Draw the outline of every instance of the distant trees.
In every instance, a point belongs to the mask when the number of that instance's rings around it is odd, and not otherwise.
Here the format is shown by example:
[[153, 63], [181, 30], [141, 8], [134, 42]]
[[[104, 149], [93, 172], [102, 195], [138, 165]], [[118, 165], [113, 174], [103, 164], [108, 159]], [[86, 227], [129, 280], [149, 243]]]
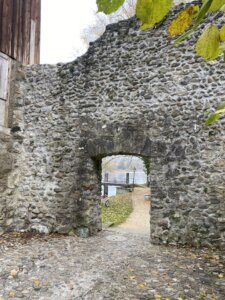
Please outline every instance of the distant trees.
[[107, 25], [113, 23], [129, 18], [135, 15], [136, 4], [137, 0], [125, 0], [125, 1], [121, 7], [115, 12], [111, 14], [107, 15], [101, 12], [96, 13], [94, 22], [82, 31], [81, 36], [81, 38], [85, 46], [88, 48], [89, 44], [89, 42], [92, 42], [101, 36], [104, 32]]
[[110, 156], [102, 159], [102, 168], [103, 172], [110, 172], [114, 170], [121, 170], [131, 172], [136, 168], [137, 171], [143, 171], [147, 170], [147, 169], [142, 157], [133, 156], [129, 155], [119, 155], [115, 156]]

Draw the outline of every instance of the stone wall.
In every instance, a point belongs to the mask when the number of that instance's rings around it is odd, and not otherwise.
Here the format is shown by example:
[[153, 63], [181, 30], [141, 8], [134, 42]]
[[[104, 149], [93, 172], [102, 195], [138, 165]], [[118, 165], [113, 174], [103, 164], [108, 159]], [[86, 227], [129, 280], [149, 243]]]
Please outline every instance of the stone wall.
[[1, 130], [0, 135], [0, 185], [0, 193], [1, 197], [0, 204], [0, 234], [3, 230], [1, 227], [2, 224], [5, 225], [6, 217], [6, 202], [4, 198], [4, 192], [6, 191], [7, 187], [7, 183], [8, 175], [12, 168], [12, 158], [11, 154], [12, 146], [12, 140], [10, 134], [7, 133]]
[[101, 168], [101, 159], [107, 155], [128, 154], [149, 157], [151, 161], [151, 238], [154, 243], [175, 243], [211, 246], [225, 246], [225, 152], [224, 119], [208, 127], [204, 126], [204, 113], [225, 99], [224, 91], [225, 79], [225, 65], [218, 61], [207, 63], [193, 53], [194, 37], [176, 46], [171, 44], [167, 36], [166, 27], [176, 12], [175, 10], [167, 20], [156, 28], [144, 31], [139, 31], [137, 21], [133, 19], [108, 26], [106, 31], [100, 39], [91, 44], [87, 54], [68, 64], [28, 66], [24, 70], [26, 80], [20, 75], [17, 84], [20, 90], [15, 97], [15, 113], [22, 117], [20, 124], [14, 124], [14, 148], [18, 149], [16, 170], [18, 179], [16, 186], [8, 192], [8, 201], [14, 205], [6, 209], [8, 214], [10, 210], [15, 213], [6, 218], [5, 229], [69, 232], [76, 229], [79, 234], [86, 228], [91, 234], [101, 229], [99, 202], [100, 198], [100, 188], [99, 175]]
[[[21, 66], [12, 59], [10, 62], [11, 67], [10, 76], [10, 85], [9, 92], [10, 98], [8, 110], [8, 124], [11, 128], [0, 127], [0, 132], [0, 234], [7, 230], [12, 230], [16, 227], [14, 225], [16, 218], [16, 210], [19, 205], [19, 201], [20, 197], [19, 192], [20, 179], [23, 172], [23, 136], [20, 129], [24, 127], [23, 103], [20, 96], [23, 88], [23, 84], [20, 85], [21, 79], [24, 83], [24, 74]], [[20, 216], [17, 224], [20, 226]]]

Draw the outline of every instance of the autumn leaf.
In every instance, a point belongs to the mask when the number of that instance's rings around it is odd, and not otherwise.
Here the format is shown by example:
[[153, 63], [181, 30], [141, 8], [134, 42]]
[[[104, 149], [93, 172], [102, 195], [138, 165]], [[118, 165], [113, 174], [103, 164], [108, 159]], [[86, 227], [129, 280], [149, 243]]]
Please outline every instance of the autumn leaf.
[[212, 60], [218, 57], [221, 52], [220, 48], [219, 50], [220, 42], [220, 33], [218, 27], [215, 25], [209, 25], [204, 31], [199, 38], [196, 44], [196, 52], [206, 60]]
[[203, 298], [207, 296], [207, 295], [206, 291], [202, 290], [201, 290], [199, 294], [200, 297]]
[[15, 297], [16, 297], [16, 292], [14, 291], [10, 291], [8, 294], [8, 296], [12, 298]]
[[198, 12], [196, 16], [195, 21], [191, 29], [186, 32], [183, 34], [178, 38], [174, 41], [174, 44], [178, 44], [179, 43], [185, 39], [193, 33], [197, 28], [201, 22], [204, 18], [208, 11], [213, 1], [214, 0], [207, 0], [201, 7]]
[[129, 272], [134, 272], [135, 270], [131, 268], [129, 268]]
[[179, 298], [184, 299], [186, 299], [187, 298], [185, 294], [179, 294]]
[[192, 5], [187, 8], [179, 13], [176, 18], [172, 21], [168, 28], [168, 33], [169, 31], [170, 36], [175, 36], [181, 34], [187, 30], [185, 29], [188, 29], [192, 22], [195, 10], [195, 7]]
[[220, 279], [224, 278], [224, 274], [220, 273], [219, 275], [218, 273], [218, 278], [220, 278]]
[[34, 284], [39, 286], [41, 283], [39, 279], [36, 279], [32, 282], [34, 282]]
[[156, 294], [154, 295], [155, 299], [161, 299], [161, 295], [160, 294]]
[[136, 15], [138, 19], [140, 19], [142, 24], [141, 27], [143, 30], [151, 27], [162, 20], [167, 14], [170, 10], [172, 6], [173, 0], [160, 0], [162, 1], [154, 0], [137, 0], [136, 9]]
[[129, 280], [133, 280], [137, 277], [133, 276], [129, 276], [128, 278]]
[[141, 288], [145, 288], [146, 286], [146, 284], [144, 283], [140, 283], [138, 286]]
[[18, 274], [18, 271], [14, 270], [11, 270], [10, 275], [14, 278], [16, 278]]
[[110, 14], [118, 10], [123, 4], [125, 0], [97, 0], [98, 12], [104, 12], [106, 14]]

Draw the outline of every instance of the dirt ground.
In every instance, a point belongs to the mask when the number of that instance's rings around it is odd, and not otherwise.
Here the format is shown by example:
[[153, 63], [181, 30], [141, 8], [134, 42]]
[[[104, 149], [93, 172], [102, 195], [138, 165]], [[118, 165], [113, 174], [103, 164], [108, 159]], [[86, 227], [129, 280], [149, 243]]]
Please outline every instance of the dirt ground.
[[143, 234], [150, 235], [150, 201], [146, 201], [144, 198], [145, 195], [149, 195], [150, 193], [150, 189], [148, 188], [135, 188], [132, 194], [133, 211], [126, 221], [126, 222], [118, 226], [117, 229], [122, 229], [127, 231], [130, 232]]
[[42, 300], [149, 300], [159, 299], [164, 300], [225, 300], [225, 252], [216, 250], [159, 246], [151, 245], [147, 235], [124, 232], [117, 232], [107, 229], [95, 236], [84, 239], [73, 236], [62, 236], [56, 235], [31, 237], [26, 240], [22, 237], [12, 243], [12, 237], [5, 241], [5, 236], [0, 237], [1, 252], [0, 257], [0, 299], [9, 300], [9, 299]]
[[94, 236], [84, 239], [75, 236], [20, 234], [11, 234], [0, 236], [0, 300], [18, 299], [31, 300], [155, 300], [225, 300], [225, 252], [220, 250], [204, 249], [197, 249], [189, 247], [161, 246], [151, 245], [149, 237], [149, 202], [144, 200], [144, 196], [149, 191], [136, 189], [133, 195], [134, 210], [128, 221], [115, 229], [107, 229]]

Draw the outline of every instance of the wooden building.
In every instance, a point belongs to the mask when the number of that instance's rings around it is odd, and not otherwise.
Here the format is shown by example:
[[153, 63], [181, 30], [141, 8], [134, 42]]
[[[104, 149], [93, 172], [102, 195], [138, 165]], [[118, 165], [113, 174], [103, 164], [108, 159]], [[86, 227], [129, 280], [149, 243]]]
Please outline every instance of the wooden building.
[[0, 0], [0, 51], [12, 58], [25, 64], [33, 64], [39, 63], [40, 55], [40, 32], [41, 0]]
[[13, 61], [18, 61], [24, 64], [38, 64], [40, 61], [40, 30], [41, 8], [41, 0], [0, 0], [0, 127], [7, 127], [7, 119], [9, 102], [8, 104], [10, 84], [10, 72]]

